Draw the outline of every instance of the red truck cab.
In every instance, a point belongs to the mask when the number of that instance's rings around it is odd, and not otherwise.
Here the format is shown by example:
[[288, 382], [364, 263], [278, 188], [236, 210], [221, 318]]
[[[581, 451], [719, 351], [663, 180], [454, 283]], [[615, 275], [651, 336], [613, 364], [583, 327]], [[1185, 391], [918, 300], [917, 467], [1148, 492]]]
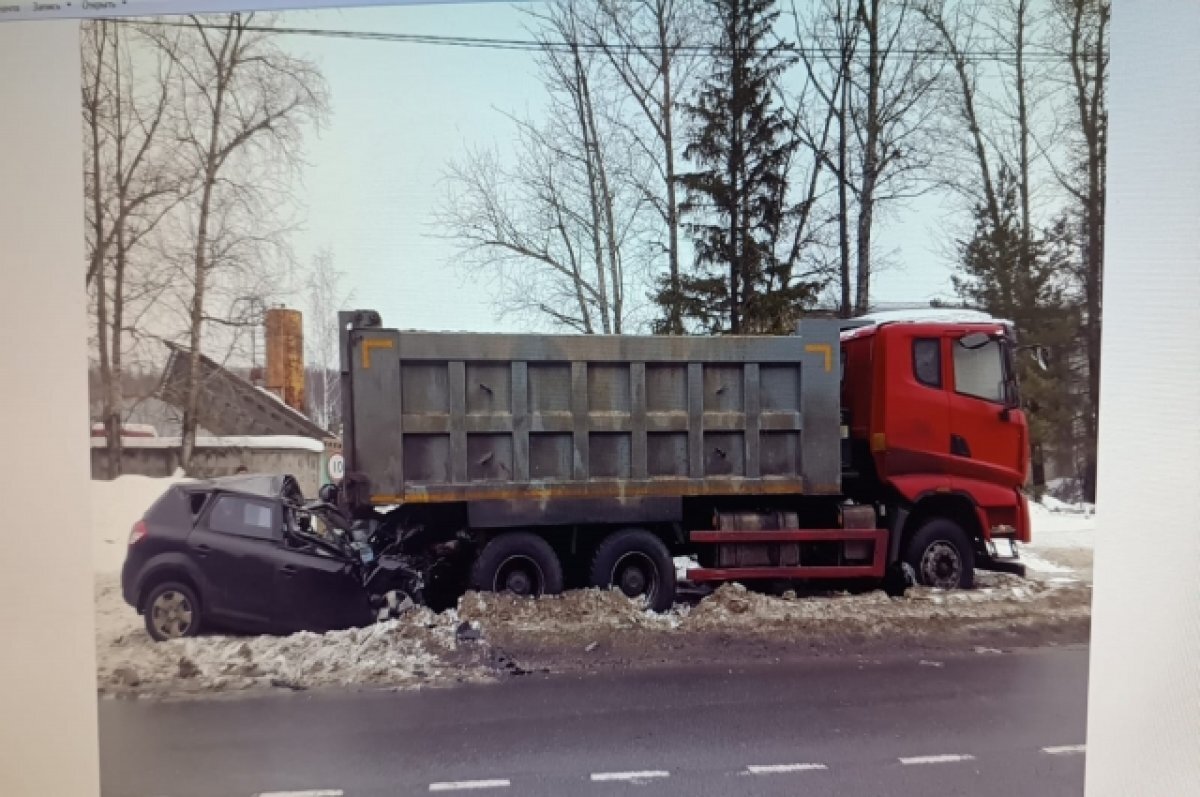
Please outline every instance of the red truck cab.
[[[891, 507], [900, 520], [892, 528], [913, 529], [920, 527], [919, 516], [952, 518], [975, 539], [982, 562], [996, 557], [995, 540], [1006, 539], [1027, 543], [1031, 540], [1029, 513], [1022, 489], [1029, 472], [1028, 424], [1020, 405], [1014, 362], [1015, 339], [1011, 326], [997, 319], [948, 317], [883, 322], [847, 329], [842, 335], [842, 403], [848, 441], [846, 491], [856, 498]], [[894, 544], [905, 545], [898, 533]]]

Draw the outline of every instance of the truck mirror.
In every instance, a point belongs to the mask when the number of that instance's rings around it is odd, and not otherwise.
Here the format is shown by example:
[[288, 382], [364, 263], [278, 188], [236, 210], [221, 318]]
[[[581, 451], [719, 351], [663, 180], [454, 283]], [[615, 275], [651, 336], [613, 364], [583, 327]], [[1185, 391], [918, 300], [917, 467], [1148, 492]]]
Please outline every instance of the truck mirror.
[[967, 349], [972, 350], [979, 349], [988, 344], [991, 340], [990, 336], [981, 332], [975, 332], [967, 335], [959, 339], [959, 345]]

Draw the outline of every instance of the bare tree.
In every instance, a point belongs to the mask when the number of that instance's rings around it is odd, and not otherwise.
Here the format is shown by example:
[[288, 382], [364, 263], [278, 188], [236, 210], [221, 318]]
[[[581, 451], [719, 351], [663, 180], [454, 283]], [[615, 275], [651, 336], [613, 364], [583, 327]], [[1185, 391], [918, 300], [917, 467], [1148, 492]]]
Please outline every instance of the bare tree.
[[[270, 278], [262, 272], [286, 254], [285, 227], [278, 210], [287, 202], [305, 126], [320, 123], [327, 109], [324, 80], [313, 63], [284, 54], [275, 44], [266, 25], [257, 24], [253, 14], [232, 14], [217, 18], [188, 17], [187, 35], [173, 54], [181, 96], [177, 125], [179, 155], [194, 175], [189, 202], [176, 230], [187, 243], [180, 276], [185, 285], [182, 300], [191, 359], [183, 412], [182, 463], [187, 468], [194, 450], [200, 389], [200, 356], [210, 323], [245, 326], [244, 322], [230, 319], [230, 308], [242, 295], [264, 295]], [[256, 278], [259, 284], [238, 287], [236, 277]], [[214, 312], [213, 305], [222, 297], [227, 303], [226, 312]], [[161, 42], [169, 29], [164, 26], [158, 35]]]
[[1070, 165], [1058, 170], [1060, 181], [1075, 203], [1082, 222], [1082, 259], [1076, 276], [1083, 297], [1085, 352], [1087, 367], [1087, 406], [1083, 423], [1089, 443], [1082, 482], [1085, 500], [1094, 501], [1096, 485], [1096, 447], [1100, 391], [1102, 306], [1105, 224], [1108, 115], [1106, 96], [1109, 52], [1109, 26], [1111, 7], [1109, 0], [1057, 0], [1055, 7], [1058, 18], [1055, 40], [1065, 40], [1070, 75], [1067, 93], [1074, 122], [1070, 134], [1073, 145], [1069, 151]]
[[[144, 47], [146, 40], [142, 29], [110, 20], [87, 21], [81, 26], [82, 64], [82, 104], [85, 141], [85, 208], [88, 255], [86, 279], [94, 299], [95, 335], [99, 365], [102, 418], [105, 426], [109, 477], [121, 474], [121, 436], [128, 327], [144, 308], [160, 296], [166, 286], [163, 271], [138, 262], [138, 256], [164, 216], [180, 200], [182, 180], [164, 153], [165, 121], [172, 101], [172, 63], [166, 55]], [[137, 81], [133, 61], [140, 55], [155, 68]], [[175, 39], [164, 36], [163, 47], [174, 48]]]
[[313, 421], [331, 431], [340, 419], [340, 385], [337, 377], [339, 332], [336, 321], [338, 312], [347, 309], [353, 295], [344, 289], [344, 273], [337, 269], [331, 252], [325, 248], [315, 255], [307, 276], [308, 312], [307, 316], [308, 326], [305, 338], [308, 349], [308, 360], [315, 372], [315, 379], [308, 380], [311, 387], [307, 404]]
[[848, 83], [854, 88], [847, 99], [858, 153], [856, 242], [855, 313], [862, 314], [869, 309], [872, 268], [872, 237], [878, 209], [889, 202], [910, 198], [930, 187], [917, 180], [934, 160], [929, 120], [936, 111], [936, 104], [928, 101], [940, 75], [943, 63], [933, 57], [917, 20], [914, 0], [858, 0], [856, 13], [860, 35]]
[[809, 124], [804, 138], [834, 182], [838, 281], [836, 302], [841, 316], [865, 313], [870, 305], [872, 276], [881, 262], [874, 252], [874, 231], [881, 213], [895, 203], [921, 195], [937, 185], [930, 172], [941, 146], [932, 125], [938, 109], [936, 89], [944, 68], [917, 13], [917, 0], [825, 0], [804, 13], [793, 6], [797, 38], [802, 42], [800, 52], [818, 121]]
[[698, 59], [697, 47], [701, 41], [700, 4], [697, 0], [600, 0], [596, 14], [583, 20], [589, 44], [603, 52], [612, 71], [634, 101], [648, 133], [631, 124], [631, 140], [645, 154], [660, 179], [660, 186], [645, 186], [645, 196], [660, 218], [666, 233], [665, 251], [667, 262], [664, 315], [655, 326], [666, 334], [682, 334], [684, 330], [681, 310], [679, 178], [678, 163], [682, 151], [678, 133], [677, 107], [680, 97], [686, 96]]
[[538, 61], [549, 97], [544, 123], [512, 118], [517, 128], [518, 163], [506, 168], [493, 153], [475, 151], [448, 169], [449, 195], [436, 217], [446, 236], [458, 241], [464, 263], [499, 280], [505, 311], [537, 315], [582, 333], [622, 333], [633, 310], [626, 293], [632, 277], [629, 268], [631, 241], [638, 234], [646, 202], [638, 175], [644, 163], [623, 125], [614, 122], [621, 112], [615, 91], [600, 78], [601, 55], [585, 45], [583, 26], [574, 0], [564, 0], [530, 15], [537, 27], [534, 34], [542, 46]]

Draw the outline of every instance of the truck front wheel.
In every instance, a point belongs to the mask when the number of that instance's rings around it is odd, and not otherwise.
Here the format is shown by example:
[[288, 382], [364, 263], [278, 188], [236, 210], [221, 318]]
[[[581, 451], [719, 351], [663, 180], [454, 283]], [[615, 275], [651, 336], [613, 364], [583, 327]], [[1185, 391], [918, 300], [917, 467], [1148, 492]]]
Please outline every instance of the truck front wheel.
[[905, 560], [913, 569], [918, 584], [943, 589], [971, 589], [974, 585], [974, 553], [969, 536], [956, 522], [942, 518], [926, 521], [913, 535], [906, 549]]
[[667, 611], [673, 606], [675, 594], [675, 567], [669, 551], [659, 538], [645, 530], [629, 529], [613, 533], [603, 540], [593, 558], [590, 576], [590, 584], [603, 589], [616, 588], [630, 598], [644, 596], [649, 608], [657, 612]]
[[477, 591], [508, 592], [521, 596], [530, 597], [560, 593], [564, 587], [561, 563], [550, 545], [540, 537], [527, 532], [513, 532], [496, 537], [486, 544], [474, 562], [471, 572], [471, 587]]

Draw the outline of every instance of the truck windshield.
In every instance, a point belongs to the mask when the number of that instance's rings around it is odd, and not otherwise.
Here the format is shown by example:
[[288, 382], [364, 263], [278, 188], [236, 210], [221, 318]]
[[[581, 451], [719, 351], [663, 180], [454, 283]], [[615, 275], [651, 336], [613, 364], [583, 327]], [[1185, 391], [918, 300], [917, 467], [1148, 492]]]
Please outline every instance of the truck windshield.
[[1004, 405], [1010, 391], [1007, 378], [1008, 370], [1005, 366], [1005, 352], [1000, 340], [992, 338], [981, 344], [964, 336], [954, 347], [955, 388], [957, 393]]

